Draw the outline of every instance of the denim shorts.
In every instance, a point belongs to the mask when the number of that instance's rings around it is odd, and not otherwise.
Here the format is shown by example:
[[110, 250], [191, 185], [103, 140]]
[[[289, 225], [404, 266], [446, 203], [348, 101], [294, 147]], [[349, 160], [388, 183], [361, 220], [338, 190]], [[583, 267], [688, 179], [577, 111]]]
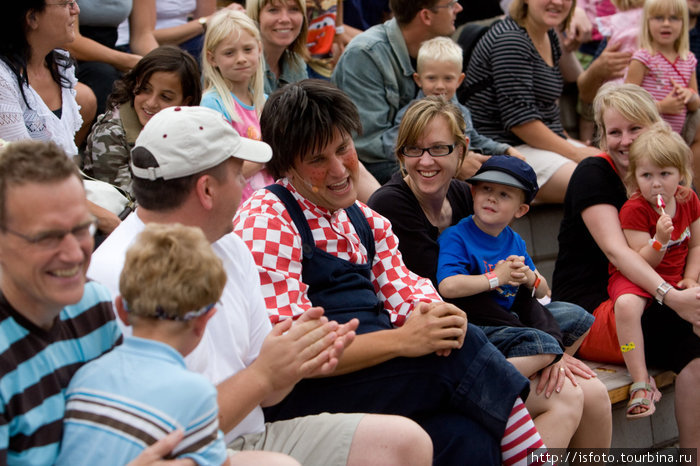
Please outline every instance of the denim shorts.
[[[495, 346], [504, 354], [506, 358], [536, 355], [541, 354], [553, 354], [558, 355], [562, 354], [562, 349], [555, 338], [543, 331], [528, 327], [494, 326], [480, 326], [491, 343]], [[594, 317], [579, 305], [558, 301], [549, 303], [545, 306], [552, 314], [559, 325], [563, 335], [563, 342], [565, 347], [571, 346], [591, 327]]]

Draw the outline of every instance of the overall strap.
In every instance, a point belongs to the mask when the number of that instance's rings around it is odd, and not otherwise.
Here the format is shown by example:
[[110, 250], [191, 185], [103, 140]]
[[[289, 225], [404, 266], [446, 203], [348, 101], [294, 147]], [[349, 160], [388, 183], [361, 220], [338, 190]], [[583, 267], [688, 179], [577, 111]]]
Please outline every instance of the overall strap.
[[368, 222], [362, 211], [358, 205], [354, 203], [353, 205], [346, 209], [345, 209], [362, 243], [365, 247], [367, 251], [368, 261], [370, 268], [373, 263], [375, 252], [375, 243], [373, 234]]
[[315, 247], [315, 242], [310, 228], [298, 203], [289, 190], [278, 184], [272, 184], [264, 188], [277, 196], [283, 203], [286, 209], [301, 235], [303, 257], [308, 258], [312, 257]]

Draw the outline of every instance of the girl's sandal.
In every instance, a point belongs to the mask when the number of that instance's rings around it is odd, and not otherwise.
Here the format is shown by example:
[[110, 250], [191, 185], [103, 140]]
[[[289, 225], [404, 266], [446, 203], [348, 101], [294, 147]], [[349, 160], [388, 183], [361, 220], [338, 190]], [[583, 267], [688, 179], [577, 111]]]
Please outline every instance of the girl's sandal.
[[[655, 386], [654, 378], [650, 377], [648, 382], [635, 382], [630, 387], [630, 400], [627, 405], [626, 415], [627, 419], [636, 419], [651, 416], [655, 411], [655, 402], [661, 398], [661, 394]], [[632, 398], [636, 392], [644, 389], [646, 397]], [[638, 407], [646, 408], [645, 410], [639, 413], [632, 413], [633, 410]]]

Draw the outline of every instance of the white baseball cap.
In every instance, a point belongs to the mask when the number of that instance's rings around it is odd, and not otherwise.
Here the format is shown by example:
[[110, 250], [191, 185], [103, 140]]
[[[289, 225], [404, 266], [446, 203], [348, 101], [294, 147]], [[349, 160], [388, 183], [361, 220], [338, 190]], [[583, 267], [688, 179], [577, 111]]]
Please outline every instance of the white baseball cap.
[[241, 137], [221, 113], [209, 108], [197, 106], [176, 106], [166, 108], [160, 111], [147, 122], [135, 142], [132, 154], [142, 151], [149, 153], [157, 162], [159, 166], [146, 168], [134, 166], [133, 160], [130, 164], [133, 175], [138, 178], [154, 180], [161, 178], [165, 180], [180, 178], [196, 174], [218, 165], [231, 157], [261, 163], [269, 162], [273, 152], [268, 143]]

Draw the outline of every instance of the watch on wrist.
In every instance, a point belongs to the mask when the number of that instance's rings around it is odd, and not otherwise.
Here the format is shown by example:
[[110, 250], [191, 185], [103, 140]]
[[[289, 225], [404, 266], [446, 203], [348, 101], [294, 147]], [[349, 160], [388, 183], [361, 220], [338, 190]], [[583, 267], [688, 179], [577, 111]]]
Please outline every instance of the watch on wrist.
[[655, 298], [658, 303], [662, 305], [664, 304], [664, 299], [668, 292], [672, 289], [672, 285], [667, 282], [663, 281], [656, 289]]
[[202, 27], [203, 31], [206, 32], [207, 28], [207, 17], [203, 17], [205, 16], [201, 17], [197, 20]]
[[484, 274], [488, 280], [489, 286], [489, 288], [492, 290], [498, 287], [499, 285], [499, 280], [495, 272], [491, 271]]

